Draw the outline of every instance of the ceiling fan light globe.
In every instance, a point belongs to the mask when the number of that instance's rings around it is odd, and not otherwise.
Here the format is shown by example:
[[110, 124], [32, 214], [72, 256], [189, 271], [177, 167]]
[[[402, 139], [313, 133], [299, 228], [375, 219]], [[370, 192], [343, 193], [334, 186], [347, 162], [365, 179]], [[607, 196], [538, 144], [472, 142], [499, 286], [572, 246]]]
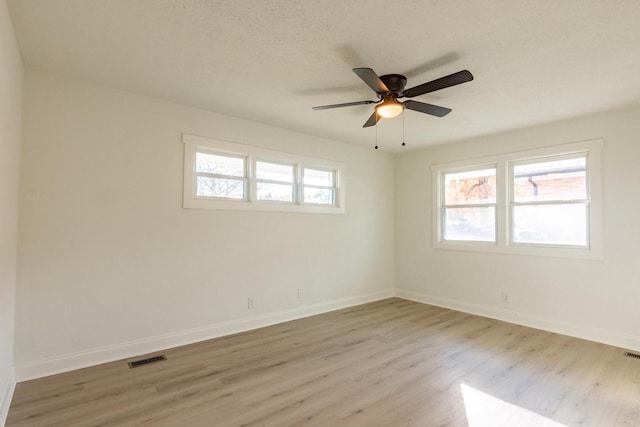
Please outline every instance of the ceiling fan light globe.
[[390, 102], [385, 101], [380, 106], [376, 107], [376, 111], [379, 116], [383, 118], [394, 118], [401, 114], [404, 109], [404, 105], [396, 101]]

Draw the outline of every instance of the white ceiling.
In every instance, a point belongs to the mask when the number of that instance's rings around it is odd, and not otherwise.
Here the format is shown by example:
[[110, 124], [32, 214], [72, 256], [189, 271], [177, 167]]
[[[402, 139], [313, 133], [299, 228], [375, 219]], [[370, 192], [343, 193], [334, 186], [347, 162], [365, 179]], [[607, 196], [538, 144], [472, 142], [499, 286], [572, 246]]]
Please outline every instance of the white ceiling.
[[379, 75], [396, 73], [408, 76], [408, 88], [466, 68], [472, 72], [476, 80], [413, 99], [452, 108], [453, 112], [442, 119], [407, 110], [404, 119], [406, 150], [600, 111], [640, 105], [640, 3], [636, 0], [451, 0], [447, 1], [405, 0], [307, 0], [7, 0], [26, 66], [314, 135], [372, 147], [377, 137], [385, 150], [399, 151], [402, 137], [402, 116], [363, 130], [362, 126], [374, 109], [369, 105], [313, 112], [311, 106], [375, 99], [375, 94], [350, 70], [355, 67], [372, 67]]

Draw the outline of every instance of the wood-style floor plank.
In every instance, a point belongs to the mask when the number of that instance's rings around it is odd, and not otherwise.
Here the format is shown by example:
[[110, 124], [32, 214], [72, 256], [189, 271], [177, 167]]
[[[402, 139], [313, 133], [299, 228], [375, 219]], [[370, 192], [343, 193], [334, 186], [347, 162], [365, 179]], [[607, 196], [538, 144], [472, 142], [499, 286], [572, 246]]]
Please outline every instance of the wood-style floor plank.
[[125, 360], [17, 384], [7, 422], [8, 427], [65, 426], [358, 426], [422, 426], [529, 425], [640, 426], [640, 359], [625, 357], [622, 349], [423, 304], [393, 298], [164, 351], [168, 360], [130, 370]]

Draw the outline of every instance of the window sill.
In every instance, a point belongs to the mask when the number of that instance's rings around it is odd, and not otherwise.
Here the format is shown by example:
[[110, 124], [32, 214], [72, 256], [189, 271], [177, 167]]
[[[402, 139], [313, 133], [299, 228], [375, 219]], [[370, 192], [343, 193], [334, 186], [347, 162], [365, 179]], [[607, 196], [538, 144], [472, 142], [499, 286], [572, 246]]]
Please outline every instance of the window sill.
[[204, 209], [221, 210], [244, 211], [256, 211], [302, 213], [335, 214], [345, 214], [345, 207], [312, 205], [300, 205], [277, 202], [259, 201], [252, 202], [244, 201], [220, 200], [199, 198], [195, 199], [185, 196], [183, 203], [183, 207], [187, 209]]
[[604, 254], [602, 250], [591, 248], [584, 248], [547, 245], [522, 244], [500, 245], [496, 243], [488, 242], [440, 241], [434, 243], [433, 248], [437, 250], [445, 250], [492, 253], [503, 254], [531, 256], [555, 257], [579, 259], [604, 260]]

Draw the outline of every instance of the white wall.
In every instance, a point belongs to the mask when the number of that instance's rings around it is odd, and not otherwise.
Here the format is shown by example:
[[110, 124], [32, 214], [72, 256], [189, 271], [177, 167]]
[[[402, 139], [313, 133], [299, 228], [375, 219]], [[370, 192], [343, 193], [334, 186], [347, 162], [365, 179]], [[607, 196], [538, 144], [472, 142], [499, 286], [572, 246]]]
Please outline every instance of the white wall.
[[22, 62], [18, 49], [5, 0], [0, 2], [0, 153], [0, 424], [3, 424], [8, 411], [9, 401], [14, 386], [13, 375], [14, 326], [18, 225], [18, 203], [22, 96], [22, 81], [23, 75]]
[[[392, 157], [386, 153], [335, 142], [31, 70], [25, 76], [20, 204], [20, 244], [16, 314], [15, 366], [21, 380], [392, 295], [393, 282], [400, 296], [639, 350], [640, 270], [636, 267], [640, 229], [636, 219], [640, 204], [640, 190], [636, 164], [640, 156], [638, 110], [607, 113], [427, 149]], [[431, 164], [440, 163], [602, 137], [604, 141], [605, 259], [600, 261], [433, 250], [431, 246]], [[335, 160], [347, 165], [347, 214], [326, 215], [190, 210], [182, 209], [182, 132]], [[257, 309], [247, 310], [246, 298], [255, 297]], [[502, 291], [510, 294], [508, 306], [499, 302]], [[304, 288], [304, 299], [297, 299], [297, 288]]]
[[[394, 276], [394, 158], [389, 154], [279, 129], [142, 96], [33, 71], [25, 73], [23, 160], [22, 172], [19, 282], [17, 303], [16, 370], [23, 379], [187, 341], [392, 295]], [[347, 193], [346, 214], [336, 215], [192, 210], [182, 209], [183, 177], [182, 132], [343, 162], [346, 166]], [[247, 297], [255, 298], [256, 310], [247, 310]], [[297, 288], [304, 288], [304, 299], [297, 299]]]
[[[640, 109], [602, 114], [434, 147], [420, 152], [399, 156], [396, 160], [396, 283], [398, 295], [413, 299], [625, 347], [640, 351], [640, 310], [640, 270], [638, 266], [640, 238], [640, 167]], [[432, 248], [431, 178], [430, 165], [582, 140], [604, 138], [603, 161], [604, 231], [605, 259], [600, 261], [438, 250]], [[510, 302], [506, 305], [501, 302], [501, 292], [509, 293]]]

